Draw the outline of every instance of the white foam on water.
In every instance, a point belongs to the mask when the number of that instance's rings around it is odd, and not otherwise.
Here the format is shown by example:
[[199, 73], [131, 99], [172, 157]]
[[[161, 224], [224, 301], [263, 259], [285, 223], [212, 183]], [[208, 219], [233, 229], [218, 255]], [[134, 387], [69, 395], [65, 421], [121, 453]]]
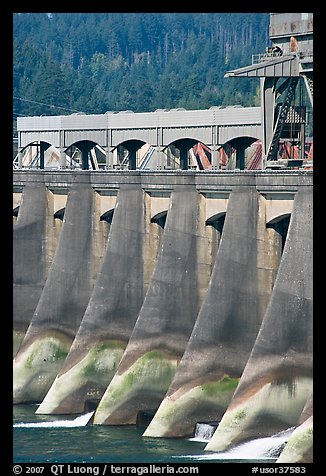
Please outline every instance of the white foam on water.
[[20, 423], [13, 424], [13, 427], [30, 428], [51, 428], [79, 427], [86, 426], [89, 421], [94, 413], [94, 411], [84, 414], [83, 414], [72, 420], [61, 420], [42, 422]]
[[212, 437], [216, 429], [217, 425], [213, 425], [208, 423], [197, 423], [195, 430], [195, 435], [194, 437], [189, 439], [189, 441], [205, 442], [207, 443]]
[[295, 427], [292, 427], [288, 429], [270, 437], [260, 438], [243, 443], [225, 452], [219, 452], [200, 455], [188, 455], [185, 457], [201, 460], [227, 460], [225, 459], [234, 460], [256, 460], [263, 459], [265, 460], [270, 459], [275, 460], [279, 455]]

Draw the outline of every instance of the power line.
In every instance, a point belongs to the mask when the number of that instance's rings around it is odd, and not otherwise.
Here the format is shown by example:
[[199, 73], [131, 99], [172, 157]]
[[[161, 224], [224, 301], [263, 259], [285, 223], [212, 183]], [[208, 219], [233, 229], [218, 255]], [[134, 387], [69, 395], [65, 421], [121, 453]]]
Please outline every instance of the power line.
[[40, 105], [47, 106], [53, 108], [57, 108], [62, 109], [73, 112], [80, 112], [80, 111], [64, 107], [60, 106], [57, 106], [52, 104], [48, 104], [36, 101], [18, 97], [14, 96], [13, 99], [17, 99], [18, 100], [23, 101]]

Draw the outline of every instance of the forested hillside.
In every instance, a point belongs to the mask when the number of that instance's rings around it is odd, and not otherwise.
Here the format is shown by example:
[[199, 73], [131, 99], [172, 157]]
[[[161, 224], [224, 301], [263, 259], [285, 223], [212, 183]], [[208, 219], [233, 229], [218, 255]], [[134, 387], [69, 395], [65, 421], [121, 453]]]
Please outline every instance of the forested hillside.
[[29, 13], [14, 14], [14, 117], [21, 115], [47, 115], [70, 114], [75, 111], [90, 113], [101, 113], [121, 110], [152, 111], [158, 108], [176, 108], [199, 109], [217, 105], [227, 105], [240, 104], [244, 106], [259, 104], [259, 83], [258, 79], [223, 78], [226, 71], [250, 64], [252, 54], [264, 52], [268, 39], [269, 13]]

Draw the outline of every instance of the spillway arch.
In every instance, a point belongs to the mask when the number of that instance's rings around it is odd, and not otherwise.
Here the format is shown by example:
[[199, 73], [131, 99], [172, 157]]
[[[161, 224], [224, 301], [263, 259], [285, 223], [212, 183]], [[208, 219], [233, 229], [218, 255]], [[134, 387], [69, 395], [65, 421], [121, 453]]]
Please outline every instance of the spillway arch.
[[232, 153], [236, 152], [236, 162], [231, 166], [241, 169], [246, 168], [244, 156], [247, 149], [254, 143], [260, 139], [256, 137], [247, 135], [245, 129], [239, 126], [234, 130], [230, 131], [228, 127], [220, 133], [214, 144], [206, 145], [210, 142], [208, 137], [194, 134], [187, 127], [170, 130], [168, 134], [168, 142], [152, 135], [146, 137], [139, 131], [125, 139], [121, 135], [121, 139], [113, 146], [102, 146], [100, 140], [96, 141], [91, 131], [83, 131], [83, 138], [77, 137], [68, 137], [64, 147], [60, 148], [54, 145], [56, 141], [51, 141], [51, 137], [44, 137], [44, 140], [32, 140], [20, 148], [20, 161], [22, 167], [45, 169], [55, 169], [64, 168], [90, 170], [99, 170], [105, 168], [113, 168], [133, 170], [178, 169], [186, 170], [190, 169], [203, 170], [217, 167], [222, 168], [228, 163]]

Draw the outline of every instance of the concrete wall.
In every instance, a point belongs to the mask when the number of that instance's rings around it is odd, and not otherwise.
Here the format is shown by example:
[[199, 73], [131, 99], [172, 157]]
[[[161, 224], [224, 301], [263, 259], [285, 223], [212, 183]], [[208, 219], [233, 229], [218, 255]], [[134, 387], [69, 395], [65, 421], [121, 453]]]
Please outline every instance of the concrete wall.
[[286, 243], [270, 301], [254, 346], [234, 396], [217, 429], [207, 446], [207, 450], [224, 450], [242, 441], [264, 436], [269, 436], [297, 424], [305, 403], [312, 390], [312, 312], [313, 308], [312, 255], [312, 196], [310, 187], [301, 187], [296, 195]]
[[[206, 450], [226, 449], [242, 441], [296, 426], [308, 443], [298, 453], [284, 454], [282, 458], [301, 461], [311, 458], [312, 412], [303, 420], [304, 407], [312, 390], [312, 174], [308, 172], [256, 172], [224, 173], [179, 171], [174, 173], [128, 172], [14, 172], [14, 191], [23, 193], [14, 237], [15, 267], [15, 287], [40, 285], [39, 300], [24, 313], [21, 296], [15, 295], [27, 331], [14, 361], [14, 403], [41, 402], [38, 413], [81, 413], [91, 404], [97, 407], [94, 424], [135, 424], [142, 411], [155, 414], [144, 436], [189, 436], [198, 421], [221, 421]], [[53, 222], [54, 210], [65, 204], [64, 193], [68, 196], [59, 238]], [[289, 214], [291, 218], [285, 243], [276, 222]], [[24, 253], [32, 249], [34, 268], [28, 272], [29, 259]], [[109, 224], [99, 219], [110, 215]]]
[[[231, 399], [243, 371], [259, 329], [271, 293], [272, 283], [268, 275], [270, 268], [260, 255], [259, 240], [264, 239], [265, 222], [263, 213], [259, 213], [259, 197], [255, 188], [244, 186], [231, 191], [221, 240], [208, 289], [186, 349], [168, 393], [144, 435], [149, 436], [191, 436], [197, 421], [220, 421]], [[268, 247], [267, 235], [265, 230], [265, 240]]]
[[104, 259], [91, 297], [78, 331], [64, 365], [38, 410], [38, 413], [80, 413], [84, 411], [85, 403], [89, 401], [99, 401], [111, 380], [116, 370], [128, 341], [143, 301], [148, 284], [148, 277], [153, 270], [154, 263], [146, 254], [144, 248], [151, 249], [148, 244], [150, 229], [150, 210], [146, 209], [144, 195], [139, 185], [122, 185], [119, 190]]
[[99, 229], [99, 214], [95, 194], [90, 184], [89, 176], [85, 175], [76, 176], [75, 181], [70, 190], [63, 225], [55, 255], [35, 311], [20, 348], [14, 360], [14, 402], [18, 403], [22, 401], [41, 401], [45, 395], [62, 365], [77, 331], [89, 300], [96, 276], [99, 270], [98, 265], [101, 258], [98, 248], [101, 238], [96, 236]]
[[53, 216], [53, 194], [46, 188], [42, 176], [38, 176], [35, 182], [28, 184], [24, 189], [19, 203], [14, 199], [13, 207], [19, 206], [18, 218], [13, 228], [13, 325], [14, 341], [13, 350], [15, 355], [30, 323], [43, 289], [53, 257], [58, 237]]
[[210, 273], [210, 262], [199, 259], [198, 249], [205, 249], [207, 240], [203, 222], [199, 220], [200, 212], [199, 194], [194, 186], [180, 186], [171, 193], [171, 201], [157, 261], [150, 285], [127, 347], [116, 373], [100, 403], [94, 417], [94, 424], [106, 423], [123, 424], [136, 423], [138, 412], [148, 410], [156, 410], [169, 385], [186, 346], [201, 304], [202, 288], [206, 290]]
[[290, 436], [285, 447], [276, 462], [279, 463], [313, 463], [313, 396], [312, 392], [309, 396], [298, 421], [298, 425]]

